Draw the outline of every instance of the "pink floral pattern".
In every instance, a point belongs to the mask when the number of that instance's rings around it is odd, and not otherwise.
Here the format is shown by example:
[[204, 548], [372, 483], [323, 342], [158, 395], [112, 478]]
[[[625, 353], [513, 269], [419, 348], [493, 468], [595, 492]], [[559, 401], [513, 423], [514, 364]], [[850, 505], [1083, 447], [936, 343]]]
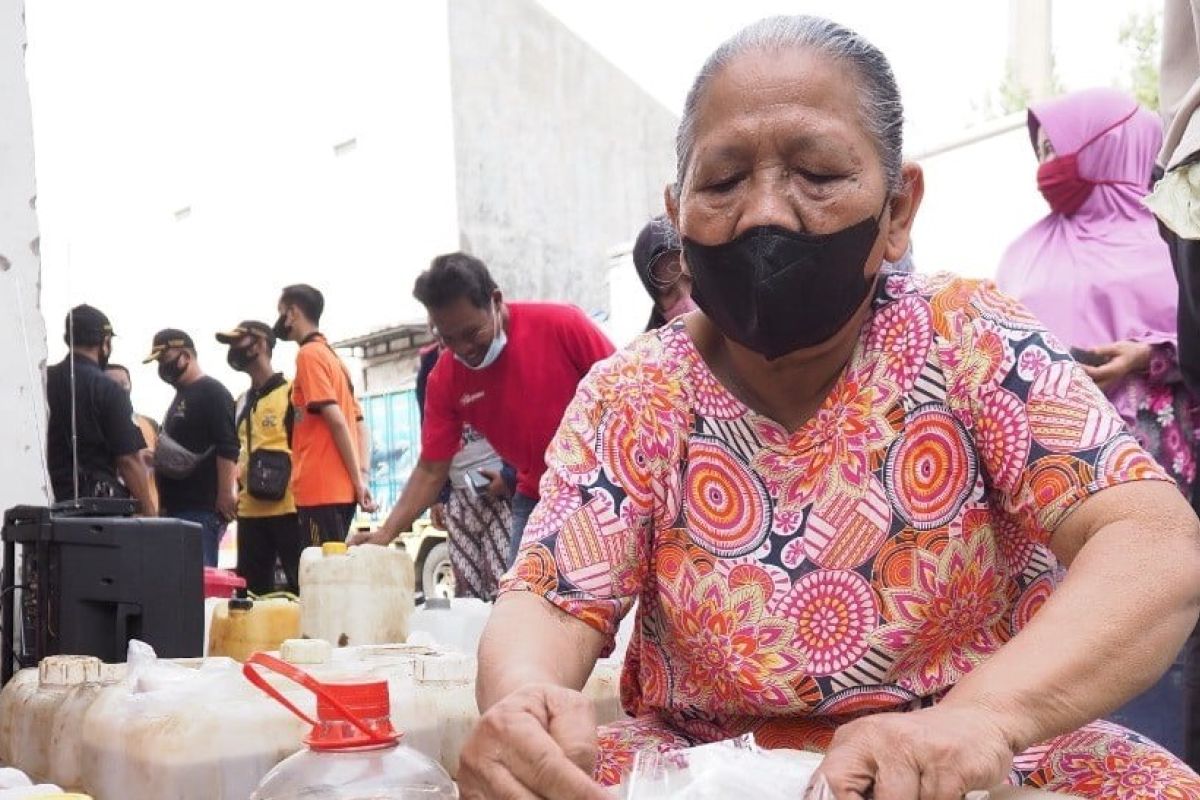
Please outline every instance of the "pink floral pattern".
[[[1047, 546], [1059, 523], [1090, 494], [1120, 482], [1171, 479], [1128, 434], [1115, 410], [1086, 382], [1067, 354], [1015, 303], [985, 284], [951, 278], [891, 275], [884, 283], [849, 363], [816, 413], [793, 433], [745, 406], [716, 380], [680, 322], [641, 338], [585, 378], [549, 450], [541, 500], [503, 590], [536, 592], [606, 635], [613, 636], [620, 618], [641, 599], [622, 681], [623, 704], [638, 720], [603, 733], [600, 778], [615, 781], [634, 748], [701, 742], [754, 730], [773, 746], [826, 746], [839, 722], [862, 713], [916, 708], [935, 702], [1039, 613], [1054, 591], [1057, 566]], [[1111, 730], [1082, 758], [1076, 739], [1021, 756], [1021, 780], [1068, 780], [1090, 792], [1110, 790], [1103, 780], [1152, 781], [1182, 766], [1129, 734]], [[1151, 397], [1146, 408], [1175, 413], [1163, 399]], [[1115, 745], [1124, 737], [1135, 745], [1128, 753]]]

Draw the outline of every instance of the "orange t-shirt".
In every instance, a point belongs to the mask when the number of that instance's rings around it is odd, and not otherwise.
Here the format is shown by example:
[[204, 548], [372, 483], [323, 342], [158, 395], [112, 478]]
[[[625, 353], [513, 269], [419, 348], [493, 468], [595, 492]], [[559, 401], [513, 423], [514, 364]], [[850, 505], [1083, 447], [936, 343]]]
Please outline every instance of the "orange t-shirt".
[[295, 420], [292, 445], [293, 461], [292, 489], [297, 507], [356, 502], [356, 498], [351, 477], [345, 466], [329, 426], [321, 413], [321, 407], [337, 403], [350, 427], [352, 441], [358, 446], [357, 425], [363, 414], [354, 393], [349, 372], [321, 334], [313, 334], [302, 345], [298, 353], [292, 391]]

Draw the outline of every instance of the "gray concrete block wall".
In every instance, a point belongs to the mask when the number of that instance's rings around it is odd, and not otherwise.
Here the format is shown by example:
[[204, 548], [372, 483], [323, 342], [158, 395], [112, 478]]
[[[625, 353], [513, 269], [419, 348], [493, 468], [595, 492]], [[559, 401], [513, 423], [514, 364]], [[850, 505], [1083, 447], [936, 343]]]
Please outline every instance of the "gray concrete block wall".
[[22, 1], [0, 0], [0, 121], [0, 238], [0, 417], [5, 421], [0, 426], [0, 511], [17, 504], [44, 504], [48, 499], [47, 477], [44, 465], [46, 411], [44, 389], [44, 370], [46, 355], [46, 328], [39, 309], [40, 273], [32, 120], [25, 66], [25, 31]]
[[677, 118], [533, 0], [449, 0], [451, 78], [461, 247], [486, 261], [508, 298], [569, 300], [589, 311], [607, 310], [606, 262], [610, 249], [633, 238], [649, 216], [662, 212], [662, 190], [674, 172], [673, 141]]

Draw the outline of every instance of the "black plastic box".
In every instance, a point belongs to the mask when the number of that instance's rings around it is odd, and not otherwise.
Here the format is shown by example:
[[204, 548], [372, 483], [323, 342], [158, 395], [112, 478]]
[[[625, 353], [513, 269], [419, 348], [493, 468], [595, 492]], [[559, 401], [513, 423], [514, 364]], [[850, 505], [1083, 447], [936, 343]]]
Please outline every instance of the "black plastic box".
[[200, 526], [175, 519], [120, 516], [76, 516], [57, 513], [48, 508], [19, 506], [5, 512], [3, 529], [4, 569], [0, 590], [2, 682], [6, 683], [17, 668], [33, 666], [48, 655], [64, 654], [93, 655], [109, 663], [124, 661], [130, 638], [148, 642], [162, 658], [195, 657], [203, 655], [203, 564]]

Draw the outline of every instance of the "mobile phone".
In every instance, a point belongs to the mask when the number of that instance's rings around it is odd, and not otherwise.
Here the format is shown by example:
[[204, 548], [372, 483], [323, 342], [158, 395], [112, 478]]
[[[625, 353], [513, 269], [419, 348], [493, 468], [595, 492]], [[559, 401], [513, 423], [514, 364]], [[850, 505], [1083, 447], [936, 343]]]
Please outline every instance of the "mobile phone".
[[1101, 355], [1091, 350], [1076, 347], [1072, 347], [1069, 351], [1072, 357], [1079, 363], [1087, 366], [1096, 367], [1102, 366], [1109, 361], [1111, 357]]
[[478, 470], [467, 471], [465, 478], [475, 490], [484, 490], [490, 485], [491, 480], [485, 476]]

